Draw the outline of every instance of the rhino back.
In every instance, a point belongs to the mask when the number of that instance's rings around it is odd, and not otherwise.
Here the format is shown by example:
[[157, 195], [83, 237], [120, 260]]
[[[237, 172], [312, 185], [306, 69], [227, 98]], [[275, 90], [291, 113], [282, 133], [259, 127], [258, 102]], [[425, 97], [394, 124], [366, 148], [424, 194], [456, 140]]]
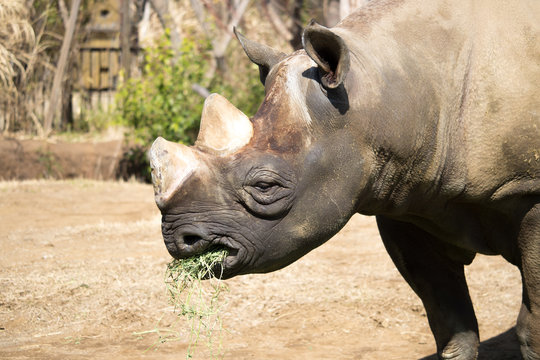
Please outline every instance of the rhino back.
[[[461, 195], [476, 199], [489, 197], [499, 199], [519, 193], [540, 194], [540, 2], [534, 0], [522, 1], [486, 1], [465, 2], [445, 1], [422, 2], [414, 1], [390, 1], [372, 2], [339, 24], [336, 29], [347, 41], [353, 55], [357, 78], [369, 78], [370, 82], [355, 82], [372, 85], [363, 87], [352, 85], [352, 92], [362, 94], [353, 98], [362, 103], [362, 108], [377, 108], [378, 114], [372, 143], [390, 143], [404, 159], [414, 159], [421, 155], [421, 161], [407, 164], [407, 172], [415, 177], [412, 181], [432, 183], [437, 192], [446, 192], [451, 196]], [[411, 166], [418, 167], [413, 172]]]

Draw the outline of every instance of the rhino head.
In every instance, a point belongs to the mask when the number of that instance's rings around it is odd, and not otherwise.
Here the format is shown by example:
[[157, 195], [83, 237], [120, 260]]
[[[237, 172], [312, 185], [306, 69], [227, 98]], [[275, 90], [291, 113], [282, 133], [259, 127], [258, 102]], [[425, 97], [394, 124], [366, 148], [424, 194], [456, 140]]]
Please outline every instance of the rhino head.
[[194, 146], [189, 147], [158, 138], [151, 147], [150, 156], [156, 202], [162, 214], [162, 234], [169, 253], [176, 258], [183, 258], [202, 253], [214, 247], [224, 247], [230, 251], [223, 265], [223, 277], [228, 278], [239, 274], [275, 271], [291, 263], [333, 236], [355, 212], [362, 177], [355, 176], [363, 171], [363, 162], [358, 160], [351, 147], [356, 142], [349, 127], [349, 102], [348, 95], [349, 51], [341, 37], [331, 30], [313, 23], [304, 32], [304, 50], [299, 50], [288, 56], [267, 46], [249, 40], [237, 32], [238, 38], [249, 58], [259, 66], [261, 80], [265, 87], [266, 96], [257, 113], [250, 119], [219, 94], [212, 94], [205, 100], [198, 137]]

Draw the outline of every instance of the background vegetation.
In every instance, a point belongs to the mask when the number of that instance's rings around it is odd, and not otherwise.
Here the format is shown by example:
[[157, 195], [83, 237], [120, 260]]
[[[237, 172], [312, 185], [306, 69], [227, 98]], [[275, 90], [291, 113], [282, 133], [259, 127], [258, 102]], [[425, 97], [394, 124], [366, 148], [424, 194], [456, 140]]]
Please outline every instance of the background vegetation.
[[[195, 140], [205, 96], [214, 92], [222, 94], [249, 116], [253, 115], [262, 101], [264, 89], [259, 80], [257, 66], [251, 64], [234, 38], [232, 27], [239, 27], [250, 38], [287, 52], [300, 48], [302, 28], [312, 17], [330, 27], [340, 18], [338, 7], [353, 0], [227, 0], [223, 1], [207, 0], [0, 0], [0, 132], [4, 137], [35, 136], [42, 138], [76, 132], [84, 134], [102, 133], [111, 127], [123, 127], [128, 146], [121, 168], [143, 173], [141, 178], [147, 178], [144, 152], [157, 136], [189, 144]], [[112, 47], [98, 59], [95, 50], [104, 46], [100, 39], [111, 34]], [[100, 17], [113, 19], [108, 23], [95, 22]], [[97, 86], [87, 79], [101, 77]]]
[[264, 89], [255, 75], [257, 70], [253, 69], [252, 74], [244, 74], [244, 80], [237, 76], [234, 82], [227, 83], [225, 76], [216, 76], [209, 79], [206, 75], [209, 70], [209, 45], [206, 41], [198, 42], [194, 37], [185, 37], [180, 48], [181, 54], [176, 58], [170, 44], [170, 36], [164, 36], [155, 46], [144, 49], [144, 65], [140, 76], [131, 78], [121, 85], [116, 95], [116, 115], [118, 123], [129, 126], [132, 131], [130, 135], [135, 143], [142, 145], [151, 143], [158, 136], [188, 144], [193, 143], [197, 135], [200, 116], [205, 99], [192, 88], [195, 83], [211, 92], [218, 92], [240, 107], [249, 116], [255, 113], [264, 95]]

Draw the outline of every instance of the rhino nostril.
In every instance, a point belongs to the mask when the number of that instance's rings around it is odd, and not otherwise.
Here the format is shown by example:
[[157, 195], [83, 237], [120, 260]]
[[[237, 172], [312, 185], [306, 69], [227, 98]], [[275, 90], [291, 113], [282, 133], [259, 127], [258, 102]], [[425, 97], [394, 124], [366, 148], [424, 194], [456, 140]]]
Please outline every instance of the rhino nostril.
[[181, 230], [174, 233], [165, 233], [164, 238], [165, 244], [170, 255], [177, 259], [189, 257], [200, 253], [206, 249], [211, 242], [201, 234], [198, 234], [198, 229], [192, 230]]
[[189, 235], [185, 235], [181, 236], [181, 239], [184, 244], [188, 246], [191, 246], [202, 240], [202, 237], [198, 235], [195, 235], [191, 234]]

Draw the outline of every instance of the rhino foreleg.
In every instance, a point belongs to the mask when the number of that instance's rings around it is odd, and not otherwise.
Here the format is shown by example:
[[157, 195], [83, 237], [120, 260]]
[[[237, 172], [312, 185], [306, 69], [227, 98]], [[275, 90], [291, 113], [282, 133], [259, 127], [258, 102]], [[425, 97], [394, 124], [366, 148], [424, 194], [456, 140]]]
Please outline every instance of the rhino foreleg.
[[430, 326], [434, 335], [437, 347], [439, 359], [472, 360], [477, 359], [477, 351], [479, 342], [477, 321], [469, 294], [464, 274], [464, 264], [453, 261], [437, 248], [438, 241], [434, 237], [413, 225], [378, 216], [377, 221], [384, 244], [393, 261], [402, 275], [422, 301], [426, 310]]
[[519, 236], [519, 248], [521, 256], [521, 267], [523, 290], [523, 301], [516, 328], [521, 347], [522, 356], [524, 360], [540, 360], [540, 204], [538, 204], [527, 213], [522, 223]]

